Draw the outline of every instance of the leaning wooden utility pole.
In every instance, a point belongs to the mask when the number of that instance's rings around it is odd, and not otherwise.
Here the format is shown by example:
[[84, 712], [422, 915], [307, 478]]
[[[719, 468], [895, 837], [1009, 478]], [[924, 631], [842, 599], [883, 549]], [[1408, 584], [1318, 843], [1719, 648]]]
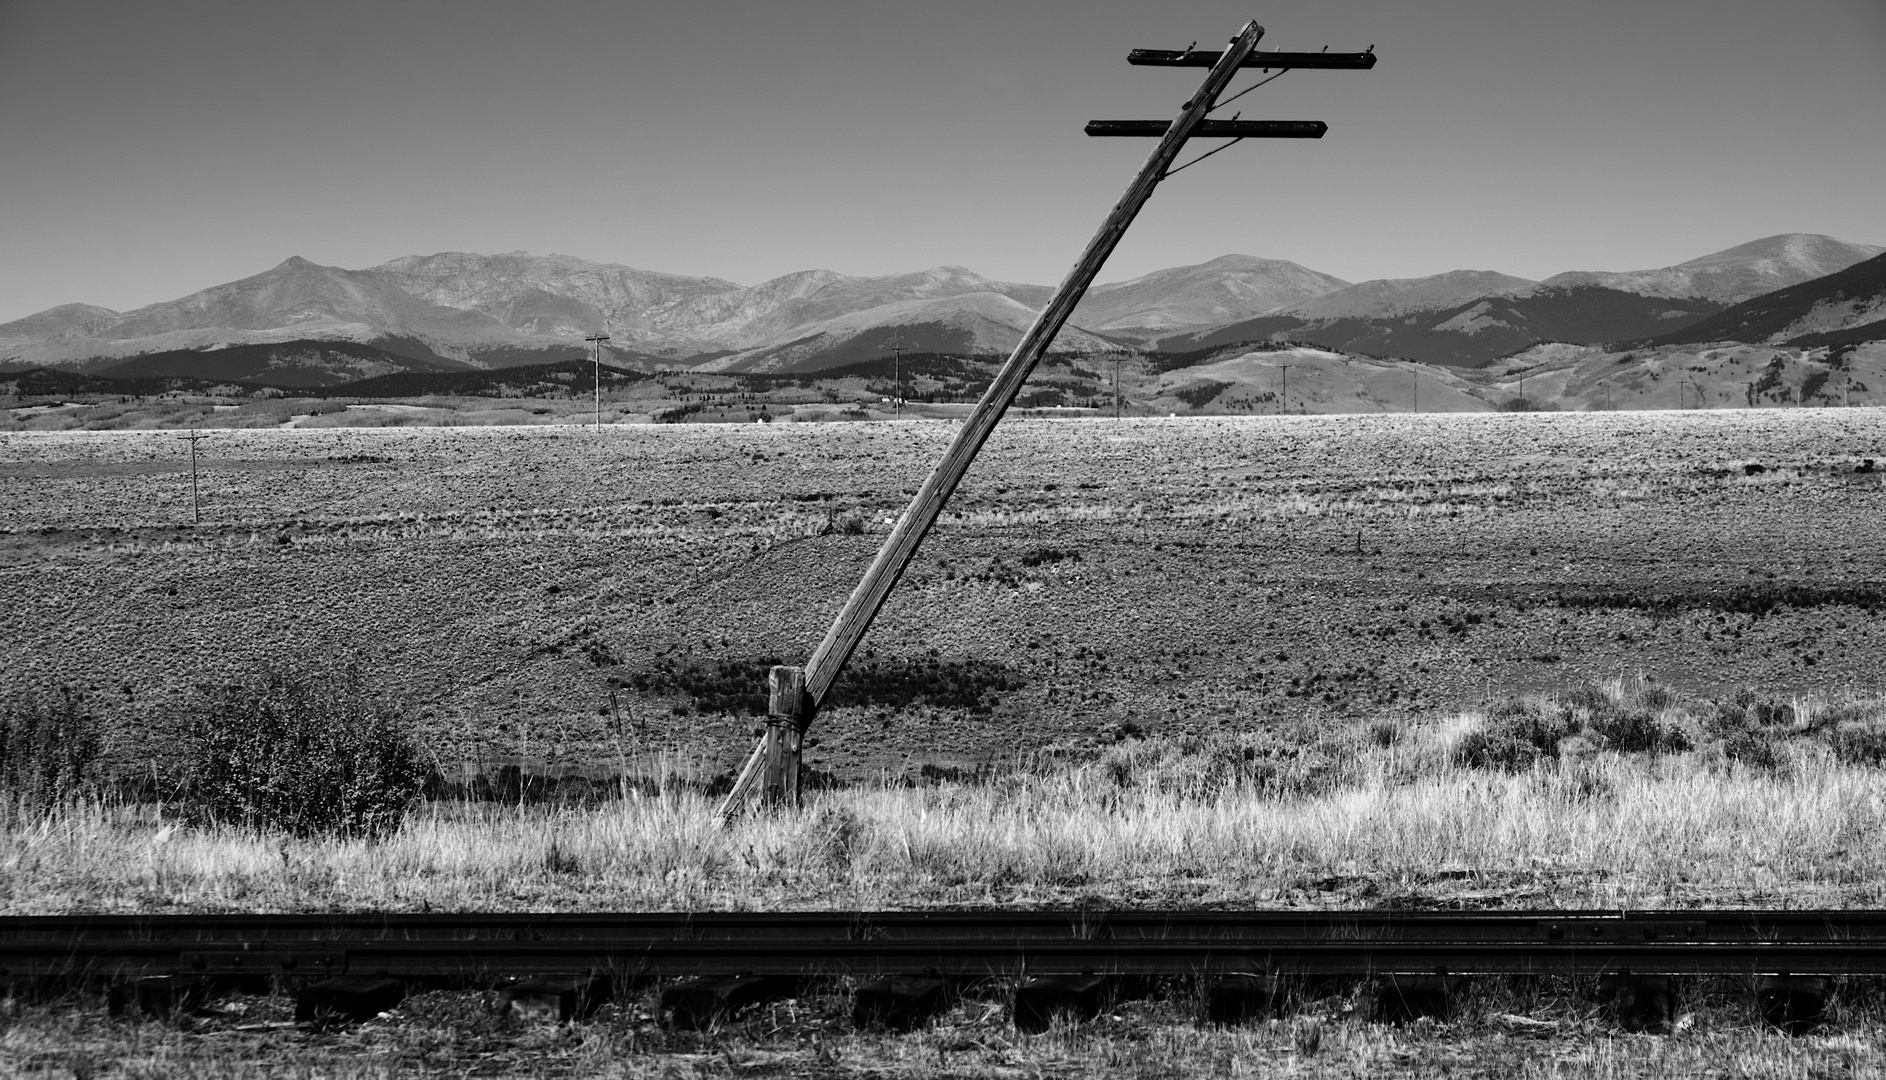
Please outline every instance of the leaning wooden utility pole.
[[1327, 129], [1321, 122], [1215, 121], [1206, 118], [1240, 68], [1371, 68], [1376, 60], [1372, 53], [1257, 53], [1254, 47], [1265, 30], [1250, 21], [1222, 52], [1137, 50], [1129, 55], [1129, 64], [1211, 68], [1202, 85], [1173, 121], [1096, 121], [1086, 126], [1087, 135], [1160, 137], [1157, 146], [964, 423], [937, 466], [915, 495], [805, 667], [773, 667], [769, 677], [769, 714], [766, 731], [719, 810], [724, 817], [736, 813], [750, 801], [796, 801], [802, 736], [843, 668], [983, 444], [1161, 179], [1173, 172], [1172, 164], [1189, 137], [1279, 137], [1320, 138]]

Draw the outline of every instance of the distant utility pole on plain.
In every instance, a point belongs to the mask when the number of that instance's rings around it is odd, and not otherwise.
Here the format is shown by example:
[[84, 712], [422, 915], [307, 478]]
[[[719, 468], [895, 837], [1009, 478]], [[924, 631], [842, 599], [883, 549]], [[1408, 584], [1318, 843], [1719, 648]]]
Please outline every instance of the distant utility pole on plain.
[[893, 344], [894, 354], [894, 379], [895, 383], [894, 398], [894, 417], [901, 419], [901, 408], [903, 401], [903, 384], [901, 378], [901, 340]]
[[198, 494], [197, 455], [197, 444], [200, 440], [211, 437], [193, 429], [189, 434], [176, 436], [180, 439], [188, 440], [191, 445], [191, 482], [193, 523], [200, 523], [200, 510]]
[[1412, 396], [1413, 400], [1413, 412], [1418, 414], [1419, 410], [1419, 398], [1418, 394], [1419, 384], [1419, 375], [1418, 370], [1412, 370], [1413, 378]]
[[1291, 365], [1284, 364], [1279, 365], [1282, 371], [1282, 394], [1280, 402], [1280, 415], [1287, 414], [1288, 402], [1288, 371]]
[[599, 334], [586, 337], [585, 341], [591, 343], [594, 368], [595, 421], [599, 434], [602, 425], [600, 403], [600, 351], [602, 343], [612, 340], [608, 334]]
[[[1120, 361], [1127, 353], [1116, 348], [1113, 352], [1113, 418], [1120, 419]], [[1847, 378], [1848, 383], [1852, 383], [1852, 377]]]

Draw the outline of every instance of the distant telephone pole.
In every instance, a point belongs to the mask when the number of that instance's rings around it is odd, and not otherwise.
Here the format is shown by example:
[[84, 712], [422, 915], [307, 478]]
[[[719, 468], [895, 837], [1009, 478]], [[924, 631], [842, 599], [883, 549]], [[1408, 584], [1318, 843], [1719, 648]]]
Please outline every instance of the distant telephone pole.
[[894, 379], [895, 383], [894, 400], [894, 418], [901, 418], [901, 408], [903, 401], [903, 385], [901, 377], [901, 340], [893, 344], [894, 354]]
[[189, 434], [176, 436], [181, 439], [188, 440], [191, 445], [191, 482], [193, 523], [200, 523], [200, 510], [198, 492], [197, 459], [197, 442], [210, 437], [193, 429]]
[[1279, 365], [1282, 371], [1282, 395], [1280, 401], [1280, 415], [1287, 414], [1288, 396], [1288, 372], [1290, 364]]
[[1413, 386], [1412, 390], [1413, 406], [1413, 412], [1418, 414], [1419, 410], [1419, 398], [1418, 394], [1419, 384], [1419, 375], [1418, 370], [1413, 370]]
[[1121, 417], [1121, 397], [1120, 380], [1121, 364], [1123, 357], [1123, 351], [1115, 350], [1114, 355], [1113, 389], [1114, 393], [1114, 418], [1118, 421]]
[[591, 343], [594, 368], [595, 422], [599, 433], [602, 425], [600, 403], [600, 351], [602, 343], [612, 339], [606, 334], [598, 334], [586, 337], [585, 341]]

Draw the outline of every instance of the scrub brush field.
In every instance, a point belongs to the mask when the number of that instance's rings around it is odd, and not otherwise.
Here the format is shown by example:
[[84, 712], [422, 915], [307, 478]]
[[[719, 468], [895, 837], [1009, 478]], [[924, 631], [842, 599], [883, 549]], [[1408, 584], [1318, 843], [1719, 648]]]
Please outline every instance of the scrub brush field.
[[[1012, 421], [998, 431], [901, 582], [813, 731], [812, 768], [839, 781], [973, 771], [1032, 753], [1086, 753], [1129, 735], [1232, 735], [1298, 725], [1329, 733], [1378, 719], [1421, 720], [1509, 695], [1636, 675], [1695, 698], [1877, 690], [1886, 635], [1886, 552], [1878, 542], [1886, 432], [1879, 410]], [[664, 754], [710, 776], [735, 767], [750, 745], [768, 663], [802, 661], [953, 431], [945, 422], [817, 425], [214, 431], [198, 445], [201, 523], [192, 522], [189, 447], [170, 432], [0, 433], [0, 602], [9, 616], [0, 659], [14, 690], [74, 686], [106, 721], [109, 757], [162, 775], [201, 689], [271, 665], [344, 656], [404, 704], [439, 768], [454, 776], [511, 765], [539, 775], [614, 773], [623, 753]]]

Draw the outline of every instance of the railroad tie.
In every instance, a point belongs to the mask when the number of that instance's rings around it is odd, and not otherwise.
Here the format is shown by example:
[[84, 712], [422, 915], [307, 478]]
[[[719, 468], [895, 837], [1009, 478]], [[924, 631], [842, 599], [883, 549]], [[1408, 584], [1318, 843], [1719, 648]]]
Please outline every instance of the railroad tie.
[[1663, 975], [1643, 975], [1616, 973], [1601, 977], [1598, 990], [1599, 1000], [1607, 1015], [1625, 1031], [1660, 1034], [1670, 1032], [1675, 1013], [1670, 977]]
[[1016, 987], [1012, 1012], [1013, 1022], [1017, 1029], [1029, 1032], [1045, 1031], [1058, 1016], [1078, 1021], [1093, 1019], [1116, 1001], [1117, 988], [1113, 976], [1090, 973], [1076, 975], [1056, 974], [1038, 976]]
[[500, 987], [500, 1008], [504, 1015], [523, 1020], [551, 1021], [564, 1024], [588, 1018], [601, 1006], [612, 1000], [612, 985], [607, 975], [595, 972], [524, 978]]
[[861, 1028], [879, 1026], [896, 1031], [906, 1031], [921, 1025], [947, 1006], [950, 994], [948, 981], [934, 975], [888, 975], [861, 983], [855, 992], [852, 1016], [854, 1025]]
[[790, 996], [797, 990], [795, 982], [788, 978], [743, 973], [730, 977], [711, 977], [688, 980], [667, 988], [660, 996], [658, 1012], [671, 1027], [682, 1030], [699, 1030], [736, 1017], [748, 1008]]
[[1386, 975], [1378, 982], [1374, 1002], [1374, 1019], [1384, 1023], [1404, 1023], [1420, 1019], [1446, 1020], [1451, 1017], [1454, 1003], [1467, 984], [1465, 979], [1432, 973], [1399, 973]]
[[1246, 973], [1231, 973], [1218, 978], [1205, 989], [1205, 1016], [1208, 1022], [1223, 1024], [1237, 1024], [1268, 1018], [1283, 1012], [1293, 991], [1290, 980], [1274, 974]]
[[1758, 978], [1755, 989], [1757, 1004], [1765, 1021], [1777, 1028], [1795, 1036], [1804, 1035], [1819, 1027], [1824, 1020], [1831, 980], [1824, 976], [1810, 975], [1766, 975]]
[[336, 1023], [365, 1021], [396, 1007], [405, 998], [404, 984], [385, 976], [364, 975], [335, 977], [308, 984], [296, 996], [295, 1023], [325, 1026]]
[[113, 983], [107, 995], [108, 1014], [114, 1018], [125, 1016], [135, 1003], [138, 1015], [151, 1018], [168, 1018], [197, 1009], [207, 1003], [215, 989], [210, 978], [201, 976], [166, 974], [139, 978], [129, 983]]

